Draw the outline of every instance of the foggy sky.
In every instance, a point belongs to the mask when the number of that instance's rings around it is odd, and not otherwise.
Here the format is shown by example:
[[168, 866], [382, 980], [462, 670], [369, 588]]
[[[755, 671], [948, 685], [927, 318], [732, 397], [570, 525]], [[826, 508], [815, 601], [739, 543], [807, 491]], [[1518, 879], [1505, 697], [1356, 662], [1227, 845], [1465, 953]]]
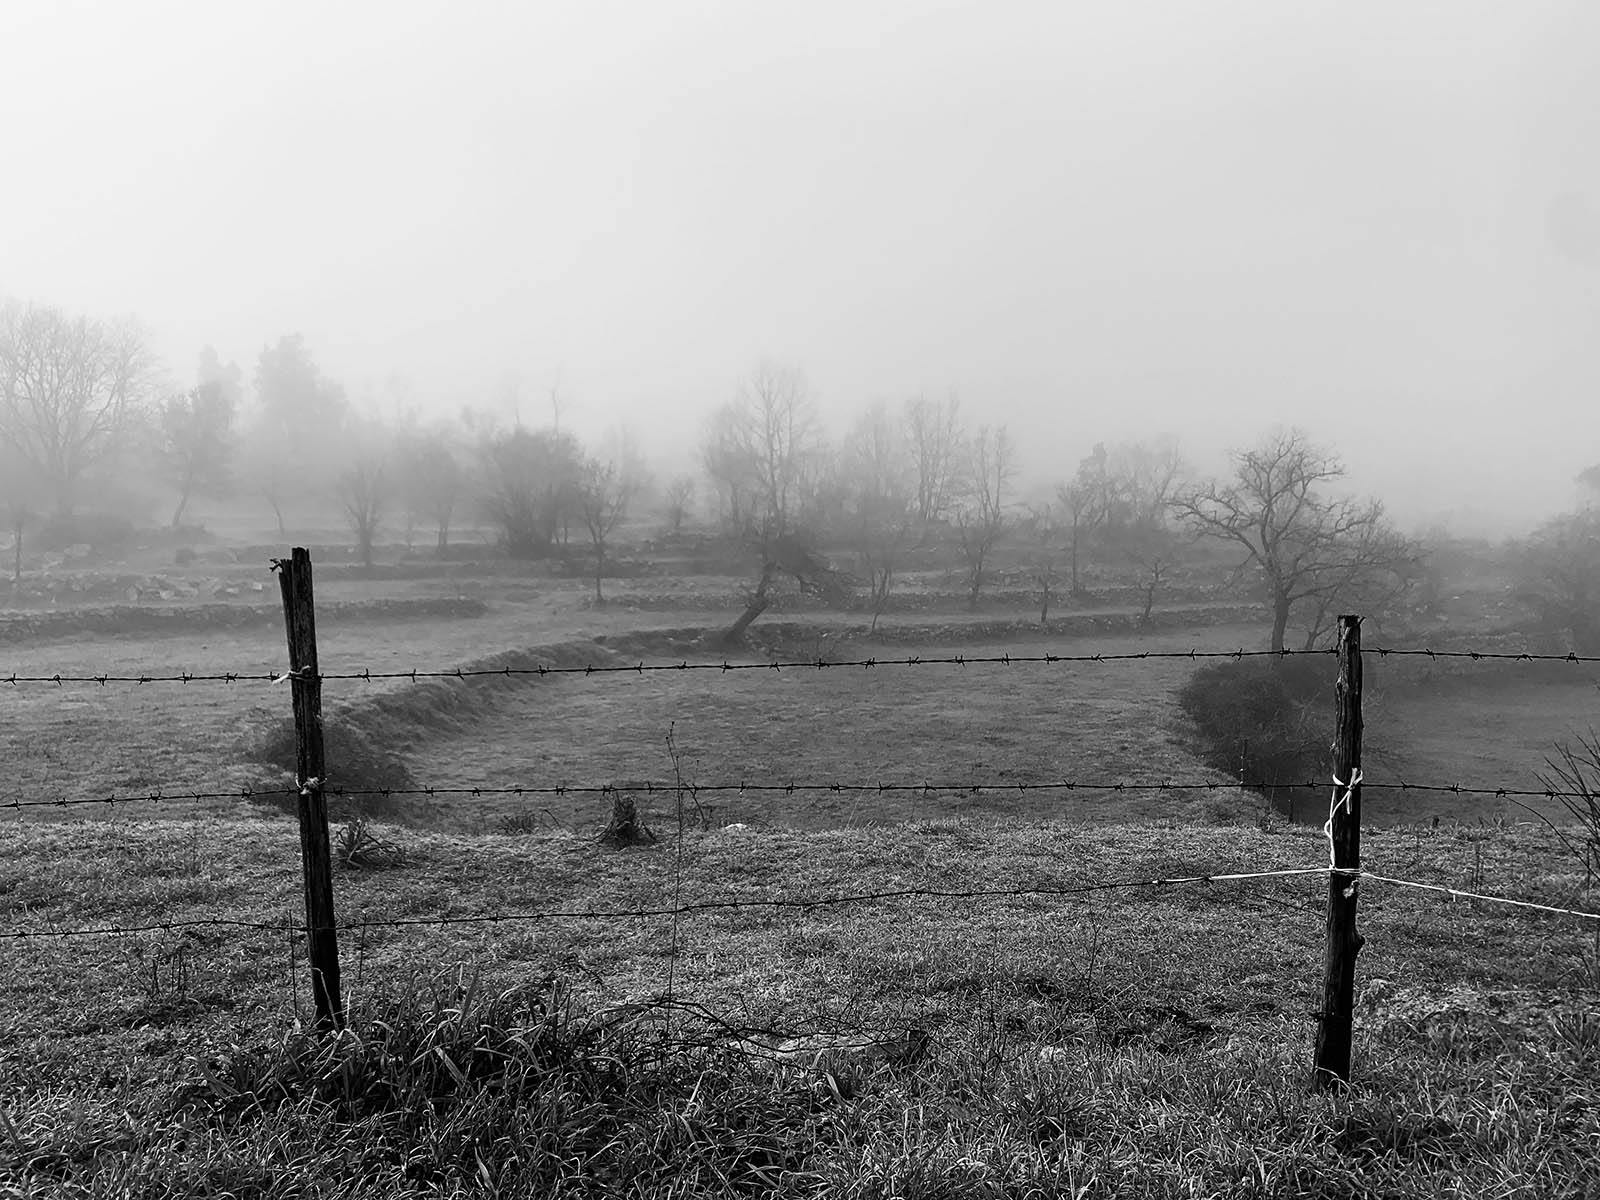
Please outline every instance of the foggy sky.
[[263, 343], [300, 330], [323, 368], [359, 397], [380, 398], [392, 372], [441, 411], [495, 401], [508, 377], [522, 381], [525, 421], [544, 419], [543, 393], [559, 371], [569, 422], [587, 435], [624, 420], [654, 449], [692, 446], [702, 417], [763, 354], [803, 365], [828, 411], [954, 387], [973, 418], [1010, 422], [1037, 479], [1065, 477], [1094, 442], [1174, 432], [1204, 467], [1274, 424], [1300, 424], [1341, 450], [1356, 486], [1382, 494], [1408, 524], [1450, 512], [1502, 532], [1573, 503], [1575, 472], [1600, 458], [1600, 4], [1502, 2], [908, 3], [167, 4], [10, 1], [0, 11], [0, 101], [7, 151], [0, 173], [0, 294], [143, 320], [185, 384], [206, 342], [250, 371]]

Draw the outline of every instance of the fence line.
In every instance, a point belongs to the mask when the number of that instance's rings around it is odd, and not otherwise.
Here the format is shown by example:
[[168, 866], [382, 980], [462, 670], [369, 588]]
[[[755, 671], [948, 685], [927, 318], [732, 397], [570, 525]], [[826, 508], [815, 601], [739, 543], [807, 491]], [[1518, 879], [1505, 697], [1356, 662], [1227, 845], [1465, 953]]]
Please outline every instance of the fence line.
[[[323, 785], [325, 796], [349, 799], [525, 797], [610, 796], [639, 793], [649, 796], [758, 795], [846, 794], [865, 795], [997, 795], [1047, 792], [1148, 793], [1214, 793], [1238, 790], [1324, 790], [1327, 782], [1246, 780], [1204, 781], [1144, 780], [1059, 780], [1024, 782], [986, 780], [963, 782], [856, 782], [839, 780], [772, 783], [731, 782], [709, 783], [662, 781], [588, 784], [423, 785], [399, 787], [346, 788], [335, 785]], [[302, 787], [257, 788], [245, 786], [227, 790], [176, 787], [149, 792], [0, 802], [0, 812], [36, 808], [105, 807], [217, 800], [256, 800], [298, 796]], [[1513, 800], [1532, 799], [1587, 799], [1585, 792], [1548, 788], [1539, 789], [1363, 780], [1362, 787], [1368, 790], [1481, 796]]]
[[[1320, 1082], [1347, 1081], [1355, 957], [1362, 943], [1353, 930], [1359, 879], [1599, 923], [1600, 912], [1474, 892], [1368, 872], [1358, 863], [1360, 789], [1588, 800], [1586, 791], [1475, 787], [1454, 783], [1364, 782], [1360, 772], [1360, 618], [1341, 615], [1339, 646], [1321, 649], [1149, 651], [1069, 654], [911, 655], [901, 658], [729, 660], [562, 666], [476, 666], [437, 670], [320, 671], [317, 665], [309, 554], [296, 547], [292, 559], [278, 560], [291, 665], [287, 672], [18, 674], [0, 677], [0, 684], [89, 685], [291, 683], [296, 717], [298, 762], [294, 787], [218, 791], [161, 789], [137, 795], [12, 801], [0, 810], [167, 801], [297, 796], [307, 905], [303, 924], [288, 915], [271, 923], [214, 917], [73, 929], [13, 930], [0, 940], [121, 936], [211, 927], [267, 931], [305, 936], [320, 1028], [337, 1029], [343, 1021], [325, 800], [331, 796], [562, 796], [638, 792], [686, 797], [721, 794], [1015, 794], [1031, 792], [1212, 792], [1244, 786], [1315, 789], [1326, 784], [1112, 780], [919, 782], [823, 781], [688, 783], [511, 785], [344, 789], [327, 786], [321, 755], [320, 686], [327, 681], [406, 681], [561, 676], [608, 677], [653, 673], [860, 669], [897, 666], [1009, 667], [1026, 664], [1120, 664], [1156, 660], [1233, 660], [1337, 655], [1341, 669], [1335, 690], [1340, 702], [1338, 769], [1350, 783], [1336, 783], [1327, 832], [1330, 864], [1132, 880], [1098, 880], [1073, 885], [961, 889], [926, 887], [794, 897], [710, 899], [664, 907], [506, 912], [362, 919], [361, 929], [499, 925], [503, 922], [645, 919], [755, 909], [791, 911], [888, 902], [1072, 897], [1101, 892], [1320, 876], [1329, 885], [1327, 979], [1318, 1018], [1317, 1077]], [[1506, 662], [1600, 663], [1600, 656], [1375, 646], [1375, 655]]]
[[[1239, 660], [1254, 658], [1330, 657], [1336, 648], [1261, 650], [1225, 650], [1094, 652], [1076, 654], [907, 656], [903, 658], [801, 659], [738, 663], [727, 659], [696, 662], [649, 663], [643, 660], [625, 665], [598, 665], [343, 671], [319, 673], [320, 681], [418, 681], [434, 679], [464, 680], [480, 678], [641, 675], [655, 673], [764, 671], [933, 666], [1011, 666], [1033, 664], [1114, 664], [1161, 660]], [[80, 675], [58, 673], [0, 675], [0, 685], [132, 684], [189, 683], [280, 683], [305, 676], [295, 672], [244, 672], [122, 675], [107, 673]], [[1487, 662], [1600, 664], [1600, 656], [1552, 653], [1433, 650], [1429, 648], [1373, 647], [1366, 651], [1382, 657], [1419, 657]]]

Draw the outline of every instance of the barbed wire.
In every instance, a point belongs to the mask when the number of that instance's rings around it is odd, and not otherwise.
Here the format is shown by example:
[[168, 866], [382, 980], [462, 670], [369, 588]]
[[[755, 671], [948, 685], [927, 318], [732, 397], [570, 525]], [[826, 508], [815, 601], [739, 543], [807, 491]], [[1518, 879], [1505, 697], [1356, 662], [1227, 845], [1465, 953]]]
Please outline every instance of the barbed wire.
[[[572, 920], [622, 920], [688, 916], [708, 912], [750, 909], [803, 910], [909, 899], [962, 900], [1064, 897], [1096, 892], [1327, 874], [1326, 866], [1085, 883], [1076, 885], [965, 889], [910, 888], [804, 897], [780, 897], [709, 900], [664, 907], [638, 906], [600, 910], [539, 910], [393, 918], [364, 918], [335, 928], [397, 928]], [[286, 922], [262, 923], [216, 918], [200, 918], [125, 926], [117, 925], [68, 930], [11, 931], [0, 938], [21, 939], [108, 936], [170, 931], [211, 925], [283, 932]], [[294, 933], [306, 932], [305, 924], [291, 924]]]
[[1552, 662], [1572, 664], [1600, 664], [1600, 656], [1587, 656], [1572, 652], [1566, 653], [1496, 652], [1469, 650], [1450, 651], [1419, 648], [1364, 647], [1363, 654], [1376, 654], [1380, 657], [1426, 657], [1430, 659], [1462, 659], [1475, 661]]
[[[1334, 650], [1237, 650], [1199, 651], [1090, 652], [1081, 654], [913, 655], [897, 658], [872, 657], [847, 659], [816, 658], [739, 662], [729, 659], [648, 663], [643, 660], [626, 664], [547, 665], [394, 670], [324, 671], [315, 677], [320, 681], [420, 681], [432, 679], [457, 680], [571, 675], [596, 676], [710, 671], [715, 673], [905, 666], [1001, 666], [1070, 663], [1110, 663], [1165, 659], [1234, 659], [1334, 654]], [[281, 682], [311, 676], [305, 671], [292, 671], [255, 673], [248, 672], [149, 674], [128, 675], [105, 673], [82, 675], [57, 673], [0, 676], [0, 685], [124, 684]]]
[[[980, 900], [1071, 897], [1101, 892], [1330, 875], [1359, 878], [1466, 899], [1600, 922], [1599, 912], [1451, 888], [1444, 885], [1407, 880], [1359, 869], [1317, 866], [1095, 882], [1073, 885], [967, 889], [909, 888], [803, 897], [778, 897], [707, 900], [663, 907], [635, 906], [609, 909], [541, 910], [387, 918], [367, 918], [338, 925], [335, 929], [411, 928], [574, 920], [640, 920], [752, 909], [804, 910], [914, 899], [939, 900]], [[171, 932], [203, 927], [237, 928], [302, 934], [309, 926], [291, 921], [259, 922], [222, 918], [190, 919], [60, 930], [14, 930], [0, 935], [0, 940], [64, 939]]]
[[[814, 658], [742, 662], [729, 659], [651, 663], [643, 660], [626, 664], [551, 665], [383, 670], [368, 669], [322, 672], [317, 680], [366, 682], [480, 679], [579, 675], [587, 677], [686, 672], [732, 672], [935, 666], [977, 667], [1040, 664], [1109, 664], [1164, 660], [1237, 660], [1260, 658], [1330, 657], [1337, 653], [1337, 647], [1305, 649], [1153, 651], [975, 655], [919, 655], [838, 659]], [[132, 684], [277, 683], [310, 676], [294, 671], [200, 673], [181, 671], [167, 674], [61, 673], [21, 674], [14, 672], [0, 677], [0, 685]], [[1502, 661], [1524, 663], [1600, 664], [1600, 656], [1560, 653], [1431, 649], [1433, 648], [1365, 647], [1364, 653], [1387, 657], [1425, 657], [1432, 660]]]
[[[825, 780], [754, 783], [746, 781], [703, 783], [648, 780], [622, 783], [568, 784], [440, 785], [352, 788], [330, 785], [322, 788], [325, 797], [354, 799], [610, 796], [641, 793], [648, 796], [757, 795], [995, 795], [1058, 792], [1132, 793], [1216, 793], [1237, 790], [1323, 791], [1331, 786], [1325, 781], [1231, 780], [1092, 780], [1059, 779], [1035, 781], [920, 781], [904, 782]], [[301, 786], [257, 788], [245, 786], [232, 789], [173, 787], [138, 793], [0, 801], [0, 811], [42, 808], [106, 807], [224, 800], [247, 801], [294, 797], [305, 789]], [[1373, 780], [1362, 778], [1362, 790], [1481, 796], [1504, 799], [1588, 799], [1589, 793], [1559, 789]]]

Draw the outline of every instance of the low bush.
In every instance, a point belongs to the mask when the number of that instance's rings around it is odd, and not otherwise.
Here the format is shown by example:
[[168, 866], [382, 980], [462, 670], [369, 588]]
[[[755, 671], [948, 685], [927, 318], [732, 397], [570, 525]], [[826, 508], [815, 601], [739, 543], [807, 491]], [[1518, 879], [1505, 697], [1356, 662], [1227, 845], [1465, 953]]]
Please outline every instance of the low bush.
[[1271, 800], [1287, 800], [1294, 785], [1326, 781], [1330, 766], [1333, 682], [1329, 660], [1319, 657], [1289, 657], [1216, 662], [1197, 669], [1177, 692], [1180, 708], [1193, 721], [1199, 737], [1199, 754], [1207, 764], [1253, 784]]

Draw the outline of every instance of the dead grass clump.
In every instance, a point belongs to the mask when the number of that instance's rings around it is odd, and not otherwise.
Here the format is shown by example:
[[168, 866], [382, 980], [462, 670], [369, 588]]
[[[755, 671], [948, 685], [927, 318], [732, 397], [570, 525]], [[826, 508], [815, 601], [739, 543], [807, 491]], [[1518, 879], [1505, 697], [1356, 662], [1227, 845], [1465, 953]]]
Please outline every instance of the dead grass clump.
[[347, 868], [365, 870], [386, 870], [404, 865], [407, 851], [401, 845], [380, 836], [366, 818], [357, 815], [344, 824], [334, 837], [332, 849], [336, 862]]
[[598, 838], [600, 844], [614, 848], [653, 844], [658, 838], [644, 823], [635, 798], [628, 793], [618, 792], [613, 795], [612, 813], [610, 819]]

